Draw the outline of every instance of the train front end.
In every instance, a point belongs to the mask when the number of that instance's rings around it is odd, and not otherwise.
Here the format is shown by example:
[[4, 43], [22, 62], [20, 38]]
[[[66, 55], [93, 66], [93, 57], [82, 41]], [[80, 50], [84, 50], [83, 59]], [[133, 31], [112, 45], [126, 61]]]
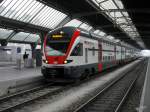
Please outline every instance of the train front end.
[[70, 63], [74, 60], [68, 60], [68, 57], [72, 48], [74, 42], [79, 35], [80, 33], [80, 31], [75, 28], [69, 27], [63, 27], [50, 32], [45, 38], [43, 48], [43, 58], [42, 56], [43, 61], [41, 70], [43, 75], [44, 76], [46, 80], [51, 80], [65, 78], [69, 78], [69, 75], [71, 71], [71, 66], [69, 66], [69, 62]]

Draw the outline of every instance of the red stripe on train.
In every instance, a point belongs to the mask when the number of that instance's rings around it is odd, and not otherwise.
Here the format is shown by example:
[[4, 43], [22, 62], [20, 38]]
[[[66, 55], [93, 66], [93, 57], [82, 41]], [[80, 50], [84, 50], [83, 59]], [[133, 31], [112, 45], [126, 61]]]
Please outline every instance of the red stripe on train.
[[[80, 35], [80, 31], [78, 30], [76, 30], [73, 35], [69, 44], [69, 46], [67, 50], [66, 55], [62, 56], [47, 56], [45, 52], [45, 55], [48, 62], [48, 64], [64, 64], [64, 62], [67, 58], [72, 47], [74, 42], [75, 42], [76, 38]], [[46, 41], [44, 41], [44, 49], [46, 46]], [[45, 40], [48, 40], [46, 38], [48, 37], [46, 37]]]
[[102, 70], [102, 63], [99, 63], [98, 66], [98, 71], [101, 72]]

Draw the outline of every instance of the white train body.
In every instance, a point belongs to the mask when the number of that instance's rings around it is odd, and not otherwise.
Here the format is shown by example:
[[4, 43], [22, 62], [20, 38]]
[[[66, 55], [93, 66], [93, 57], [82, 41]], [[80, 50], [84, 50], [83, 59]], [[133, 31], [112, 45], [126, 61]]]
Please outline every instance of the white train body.
[[92, 36], [92, 35], [75, 28], [71, 27], [63, 27], [50, 32], [45, 39], [44, 44], [43, 50], [44, 54], [43, 59], [42, 72], [45, 78], [55, 78], [59, 77], [72, 78], [78, 78], [84, 76], [86, 75], [84, 74], [91, 74], [96, 72], [100, 72], [105, 69], [115, 66], [119, 64], [127, 62], [132, 60], [135, 59], [134, 54], [135, 49], [134, 51], [134, 48], [127, 47], [119, 43], [115, 43], [105, 39], [101, 38], [97, 38], [97, 36]]

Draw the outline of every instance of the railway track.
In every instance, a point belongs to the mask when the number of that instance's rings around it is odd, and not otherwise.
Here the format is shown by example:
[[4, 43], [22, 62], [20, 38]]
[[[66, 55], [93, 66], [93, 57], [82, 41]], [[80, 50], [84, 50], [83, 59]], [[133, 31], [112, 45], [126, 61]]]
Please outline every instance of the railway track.
[[[76, 86], [89, 80], [91, 80], [95, 77], [97, 77], [96, 75], [92, 77], [90, 78], [92, 79], [86, 79], [81, 82], [72, 84], [71, 85], [61, 86], [56, 86], [56, 84], [52, 83], [45, 85], [39, 86], [41, 87], [36, 87], [32, 89], [21, 92], [8, 96], [1, 98], [0, 99], [0, 112], [12, 112], [17, 109], [22, 107], [33, 102], [43, 98], [47, 96], [50, 96], [58, 93], [70, 87], [75, 86]], [[103, 75], [112, 71], [117, 67], [115, 67], [107, 71], [105, 71], [101, 74]]]
[[19, 108], [24, 105], [30, 103], [39, 99], [45, 96], [54, 94], [64, 89], [66, 87], [64, 86], [54, 86], [54, 83], [50, 83], [50, 84], [43, 85], [39, 87], [38, 87], [28, 90], [15, 94], [5, 97], [0, 99], [0, 112], [12, 112], [14, 108], [15, 109], [18, 108], [19, 106]]
[[122, 106], [122, 105], [126, 99], [129, 93], [132, 89], [141, 72], [143, 71], [142, 66], [143, 64], [144, 66], [144, 62], [141, 63], [141, 64], [134, 68], [134, 70], [132, 70], [126, 73], [126, 74], [119, 78], [114, 81], [97, 94], [86, 102], [78, 107], [74, 112], [119, 112], [119, 111]]
[[[72, 84], [64, 86], [65, 85], [61, 86], [57, 85], [57, 86], [53, 83], [52, 83], [38, 87], [28, 90], [12, 95], [2, 98], [0, 98], [0, 112], [12, 112], [16, 110], [17, 109], [19, 109], [29, 104], [33, 104], [32, 103], [37, 101], [41, 99], [43, 99], [48, 96], [48, 97], [58, 94], [60, 92], [70, 88], [71, 87], [75, 86], [80, 85], [80, 84], [93, 79], [93, 78], [97, 77], [96, 75], [90, 78], [91, 79], [86, 79], [81, 82], [80, 82], [77, 84]], [[112, 69], [111, 69], [107, 71], [104, 71], [104, 72], [100, 74], [103, 75], [107, 73], [111, 72], [116, 68]]]

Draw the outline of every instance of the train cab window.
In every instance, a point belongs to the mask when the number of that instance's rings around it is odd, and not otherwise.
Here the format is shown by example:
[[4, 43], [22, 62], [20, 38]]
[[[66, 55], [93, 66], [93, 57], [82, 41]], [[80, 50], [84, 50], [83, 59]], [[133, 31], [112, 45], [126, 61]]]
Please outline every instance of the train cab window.
[[78, 43], [74, 49], [73, 50], [71, 54], [71, 56], [83, 56], [83, 44], [82, 43]]

